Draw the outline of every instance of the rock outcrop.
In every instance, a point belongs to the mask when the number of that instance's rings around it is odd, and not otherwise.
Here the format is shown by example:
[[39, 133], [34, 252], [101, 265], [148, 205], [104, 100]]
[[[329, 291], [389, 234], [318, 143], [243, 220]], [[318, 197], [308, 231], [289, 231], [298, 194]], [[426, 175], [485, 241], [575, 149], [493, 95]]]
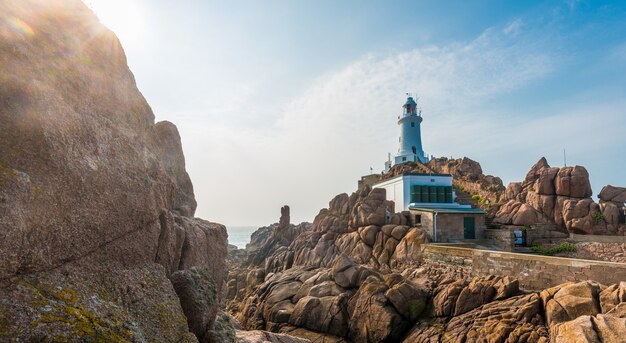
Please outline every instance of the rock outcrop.
[[[353, 195], [339, 194], [315, 218], [311, 231], [300, 232], [288, 247], [281, 245], [265, 254], [265, 259], [229, 274], [229, 308], [246, 329], [287, 333], [316, 342], [430, 342], [457, 341], [536, 342], [567, 341], [581, 336], [595, 342], [602, 338], [609, 342], [626, 333], [626, 326], [622, 325], [626, 312], [624, 284], [605, 286], [590, 281], [577, 284], [565, 284], [539, 292], [522, 291], [516, 278], [485, 275], [470, 275], [472, 269], [435, 262], [422, 255], [422, 246], [428, 239], [421, 229], [408, 226], [408, 220], [401, 214], [394, 214], [389, 221], [395, 224], [386, 224], [380, 214], [389, 206], [380, 190], [362, 185]], [[533, 186], [548, 165], [529, 173]], [[570, 181], [569, 194], [586, 188], [572, 188]], [[548, 182], [540, 187], [550, 190]], [[520, 186], [520, 192], [529, 185]]]
[[482, 168], [478, 162], [466, 157], [459, 159], [450, 159], [443, 157], [431, 159], [427, 165], [429, 168], [438, 173], [452, 174], [454, 186], [458, 189], [466, 192], [482, 200], [481, 206], [487, 209], [496, 209], [500, 203], [505, 192], [505, 188], [500, 178], [495, 176], [483, 174]]
[[[226, 234], [224, 226], [194, 218], [196, 204], [191, 181], [187, 173], [179, 135], [175, 126], [168, 122], [155, 123], [152, 110], [138, 90], [119, 41], [80, 0], [25, 1], [0, 2], [0, 59], [0, 259], [0, 323], [0, 340], [18, 338], [25, 341], [40, 340], [105, 340], [194, 341], [195, 337], [189, 333], [183, 314], [196, 315], [182, 308], [168, 277], [177, 280], [177, 271], [198, 268], [214, 285], [216, 294], [221, 294], [225, 270]], [[199, 336], [213, 324], [214, 311], [207, 308], [200, 322], [191, 329]], [[195, 285], [187, 283], [179, 294], [193, 294]]]
[[598, 197], [602, 201], [607, 202], [626, 203], [626, 187], [615, 187], [610, 185], [606, 185], [608, 186], [603, 187]]
[[591, 199], [592, 192], [587, 170], [581, 166], [566, 167], [558, 168], [551, 167], [543, 157], [531, 169], [523, 182], [511, 183], [507, 188], [505, 194], [506, 202], [497, 213], [494, 222], [522, 226], [528, 226], [538, 224], [553, 224], [565, 231], [578, 234], [621, 235], [626, 234], [626, 226], [623, 222], [623, 204], [613, 200], [620, 200], [621, 194], [620, 188], [609, 186], [604, 188], [600, 198], [602, 202], [598, 204]]

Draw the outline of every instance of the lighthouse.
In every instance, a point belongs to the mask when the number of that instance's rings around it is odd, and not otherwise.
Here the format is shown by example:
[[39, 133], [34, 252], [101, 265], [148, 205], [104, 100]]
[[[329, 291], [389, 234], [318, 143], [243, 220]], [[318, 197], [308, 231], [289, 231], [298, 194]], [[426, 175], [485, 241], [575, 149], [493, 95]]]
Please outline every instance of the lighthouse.
[[421, 111], [417, 109], [417, 104], [411, 95], [409, 96], [403, 106], [403, 114], [398, 117], [398, 125], [400, 126], [399, 147], [398, 151], [394, 159], [394, 164], [399, 164], [409, 162], [414, 162], [427, 163], [428, 159], [423, 150], [421, 139], [421, 124], [422, 120]]

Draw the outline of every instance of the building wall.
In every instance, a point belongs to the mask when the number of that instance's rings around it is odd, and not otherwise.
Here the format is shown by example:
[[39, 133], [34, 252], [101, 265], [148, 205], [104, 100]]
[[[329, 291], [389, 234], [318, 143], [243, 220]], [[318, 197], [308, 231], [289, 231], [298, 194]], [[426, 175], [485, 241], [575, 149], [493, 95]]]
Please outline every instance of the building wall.
[[471, 217], [475, 218], [475, 235], [476, 239], [483, 239], [484, 235], [485, 225], [484, 214], [446, 213], [437, 213], [436, 237], [437, 236], [435, 241], [434, 213], [412, 210], [410, 211], [413, 216], [420, 215], [422, 226], [428, 233], [431, 241], [435, 242], [444, 243], [464, 239], [464, 217]]
[[540, 290], [561, 284], [568, 281], [577, 282], [588, 280], [594, 280], [606, 285], [616, 284], [626, 279], [626, 264], [620, 263], [576, 259], [505, 252], [499, 252], [458, 247], [427, 244], [424, 248], [423, 255], [425, 259], [433, 261], [456, 265], [469, 270], [473, 275], [482, 276], [487, 275], [512, 276], [518, 279], [522, 288], [528, 290]]
[[[389, 200], [394, 201], [395, 205], [394, 211], [397, 213], [408, 210], [411, 198], [411, 185], [418, 185], [443, 186], [452, 186], [452, 177], [448, 175], [403, 175], [374, 185], [374, 188], [384, 188], [386, 191], [386, 199]], [[427, 204], [432, 205], [449, 206], [450, 204], [442, 203], [444, 204]]]
[[397, 213], [401, 212], [408, 208], [409, 204], [404, 202], [405, 197], [404, 194], [404, 184], [402, 178], [398, 177], [376, 185], [375, 184], [374, 188], [384, 188], [386, 191], [386, 200], [394, 201], [394, 212]]
[[[399, 119], [398, 124], [400, 127], [399, 149], [395, 159], [396, 164], [397, 164], [409, 161], [415, 161], [417, 157], [422, 164], [428, 162], [422, 147], [421, 136], [421, 126], [422, 118], [415, 114], [410, 115], [404, 115]], [[416, 147], [416, 153], [413, 153], [413, 147]], [[406, 161], [402, 161], [402, 157], [406, 157]]]

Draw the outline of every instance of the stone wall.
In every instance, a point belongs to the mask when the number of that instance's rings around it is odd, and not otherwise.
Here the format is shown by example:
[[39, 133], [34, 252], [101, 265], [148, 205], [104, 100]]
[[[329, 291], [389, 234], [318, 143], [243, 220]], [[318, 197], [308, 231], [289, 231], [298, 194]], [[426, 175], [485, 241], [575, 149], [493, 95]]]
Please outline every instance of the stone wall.
[[492, 241], [494, 245], [504, 251], [509, 251], [509, 252], [513, 251], [515, 239], [514, 235], [513, 230], [505, 229], [485, 229], [484, 234], [484, 238]]
[[424, 248], [423, 255], [425, 259], [437, 262], [442, 262], [466, 268], [474, 275], [494, 275], [514, 277], [518, 279], [522, 288], [529, 290], [539, 290], [554, 286], [568, 281], [577, 282], [585, 280], [594, 280], [606, 285], [613, 284], [626, 280], [626, 264], [609, 262], [524, 254], [501, 252], [428, 244]]
[[606, 243], [626, 243], [626, 236], [616, 236], [594, 235], [583, 235], [575, 234], [571, 233], [569, 236], [569, 240], [575, 242], [583, 242]]

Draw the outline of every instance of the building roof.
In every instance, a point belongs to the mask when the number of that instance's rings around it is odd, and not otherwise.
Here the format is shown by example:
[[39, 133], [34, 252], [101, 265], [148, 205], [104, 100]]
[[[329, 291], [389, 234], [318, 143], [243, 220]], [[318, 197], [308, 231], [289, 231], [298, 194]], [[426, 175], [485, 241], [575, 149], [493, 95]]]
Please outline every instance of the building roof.
[[374, 184], [375, 185], [381, 184], [385, 182], [393, 180], [404, 177], [405, 176], [426, 176], [447, 177], [452, 177], [452, 175], [450, 174], [426, 173], [406, 172], [396, 176], [390, 178], [384, 179]]
[[453, 207], [455, 208], [447, 207], [439, 207], [441, 208], [433, 207], [426, 207], [422, 206], [418, 207], [413, 207], [409, 206], [409, 209], [418, 211], [434, 213], [434, 212], [441, 213], [455, 213], [478, 214], [486, 214], [486, 211], [479, 209], [475, 208], [471, 208]]

